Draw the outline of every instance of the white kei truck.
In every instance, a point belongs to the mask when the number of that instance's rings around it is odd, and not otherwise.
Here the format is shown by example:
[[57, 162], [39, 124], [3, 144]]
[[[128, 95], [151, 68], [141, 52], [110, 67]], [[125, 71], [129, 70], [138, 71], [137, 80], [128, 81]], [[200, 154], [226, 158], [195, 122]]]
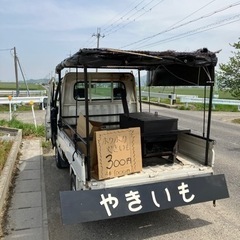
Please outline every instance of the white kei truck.
[[[92, 49], [81, 49], [73, 55], [63, 61], [56, 66], [57, 80], [51, 80], [49, 86], [48, 106], [46, 113], [46, 138], [51, 139], [56, 155], [56, 164], [58, 168], [69, 168], [70, 178], [70, 190], [60, 192], [61, 211], [63, 224], [71, 224], [94, 221], [138, 214], [208, 201], [213, 201], [214, 206], [216, 200], [229, 197], [227, 186], [224, 174], [214, 175], [213, 168], [215, 159], [214, 142], [210, 137], [212, 104], [214, 83], [214, 70], [217, 63], [217, 55], [205, 48], [192, 52], [158, 51], [128, 51], [115, 49], [96, 48]], [[143, 111], [141, 80], [146, 77], [146, 83], [148, 87], [155, 86], [201, 86], [208, 95], [204, 104], [203, 135], [192, 134], [191, 129], [183, 129], [178, 125], [178, 118], [161, 115], [161, 111], [154, 113]]]

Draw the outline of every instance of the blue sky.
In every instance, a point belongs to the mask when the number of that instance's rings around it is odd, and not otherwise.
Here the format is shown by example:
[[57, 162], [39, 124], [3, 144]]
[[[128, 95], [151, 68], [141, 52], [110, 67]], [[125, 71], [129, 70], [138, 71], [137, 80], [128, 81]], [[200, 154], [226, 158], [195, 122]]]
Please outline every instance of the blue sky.
[[[91, 35], [97, 32], [97, 28], [101, 28], [101, 35], [105, 35], [100, 41], [100, 47], [105, 47], [137, 50], [152, 50], [163, 51], [167, 50], [186, 51], [193, 51], [206, 46], [212, 51], [222, 50], [218, 55], [219, 63], [226, 63], [234, 50], [229, 44], [237, 42], [240, 36], [239, 32], [240, 26], [240, 1], [208, 0], [197, 1], [189, 0], [124, 0], [118, 1], [106, 0], [0, 0], [0, 81], [14, 81], [15, 77], [12, 52], [11, 48], [16, 47], [18, 57], [26, 79], [36, 79], [54, 76], [55, 66], [65, 58], [79, 50], [80, 48], [97, 46], [97, 38]], [[22, 77], [19, 71], [19, 78], [21, 81]]]

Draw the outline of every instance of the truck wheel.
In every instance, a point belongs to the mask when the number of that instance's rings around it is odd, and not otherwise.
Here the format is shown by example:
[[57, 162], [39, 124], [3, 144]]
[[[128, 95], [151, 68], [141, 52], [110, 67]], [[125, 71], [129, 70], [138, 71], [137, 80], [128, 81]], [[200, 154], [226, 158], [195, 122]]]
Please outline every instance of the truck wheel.
[[70, 165], [65, 161], [64, 161], [59, 152], [56, 146], [55, 148], [55, 155], [56, 165], [59, 169], [66, 168]]
[[71, 173], [70, 183], [70, 187], [72, 191], [76, 191], [76, 174], [75, 176], [74, 172]]

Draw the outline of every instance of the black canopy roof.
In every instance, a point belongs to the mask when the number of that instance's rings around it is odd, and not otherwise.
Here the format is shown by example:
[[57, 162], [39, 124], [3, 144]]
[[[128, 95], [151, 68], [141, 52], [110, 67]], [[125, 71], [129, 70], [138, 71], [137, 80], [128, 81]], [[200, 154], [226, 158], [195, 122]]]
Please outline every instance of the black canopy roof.
[[[171, 85], [191, 85], [187, 79], [189, 79], [195, 84], [195, 80], [191, 79], [199, 73], [199, 68], [202, 66], [209, 81], [209, 73], [213, 72], [212, 70], [217, 63], [217, 59], [216, 54], [205, 48], [192, 52], [187, 52], [165, 51], [161, 52], [153, 51], [133, 51], [114, 49], [98, 49], [94, 48], [92, 49], [81, 49], [76, 53], [70, 57], [64, 60], [56, 66], [56, 73], [60, 73], [63, 68], [81, 68], [85, 67], [90, 68], [106, 68], [129, 69], [151, 70], [155, 70], [158, 72], [170, 73], [172, 80]], [[161, 84], [152, 81], [149, 85], [164, 85], [169, 84], [169, 76], [164, 76], [164, 78], [168, 79], [168, 83], [164, 84], [161, 78]], [[206, 76], [203, 81], [198, 82], [198, 85], [206, 85]], [[173, 75], [178, 75], [179, 77], [175, 77], [175, 81], [173, 81]], [[178, 81], [182, 79], [187, 81]], [[163, 74], [158, 75], [158, 77]]]
[[77, 67], [100, 68], [104, 68], [108, 67], [113, 68], [129, 68], [152, 69], [156, 68], [160, 65], [169, 65], [176, 64], [192, 66], [215, 66], [217, 62], [217, 58], [215, 53], [209, 51], [205, 48], [192, 52], [186, 52], [166, 51], [162, 52], [152, 51], [129, 51], [114, 49], [97, 49], [81, 49], [76, 53], [70, 57], [58, 64], [56, 68], [56, 72], [58, 72], [65, 68], [73, 67], [73, 68]]

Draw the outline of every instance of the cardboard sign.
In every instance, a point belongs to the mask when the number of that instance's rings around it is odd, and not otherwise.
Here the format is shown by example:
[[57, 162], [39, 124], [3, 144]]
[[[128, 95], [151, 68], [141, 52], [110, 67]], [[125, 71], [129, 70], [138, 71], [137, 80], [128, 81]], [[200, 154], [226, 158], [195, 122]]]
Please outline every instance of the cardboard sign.
[[[86, 138], [86, 119], [83, 114], [80, 113], [77, 122], [77, 132], [81, 137]], [[93, 121], [89, 121], [89, 137], [94, 138], [94, 132], [96, 131], [100, 131], [102, 128], [102, 123], [100, 122]], [[93, 166], [97, 164], [96, 153], [96, 149], [95, 140], [90, 140], [90, 146], [91, 164], [91, 171], [93, 168]], [[83, 142], [78, 142], [77, 145], [83, 154], [87, 155], [87, 151], [86, 146]]]
[[116, 177], [142, 171], [142, 158], [141, 149], [140, 128], [128, 128], [130, 129], [111, 130], [99, 131], [95, 132], [95, 137], [97, 152], [97, 179], [104, 179]]
[[[86, 138], [86, 119], [83, 114], [82, 115], [80, 112], [79, 117], [77, 121], [77, 131], [80, 136], [84, 138]], [[92, 137], [95, 130], [96, 131], [101, 130], [102, 124], [101, 122], [91, 121], [89, 121], [89, 136]]]

